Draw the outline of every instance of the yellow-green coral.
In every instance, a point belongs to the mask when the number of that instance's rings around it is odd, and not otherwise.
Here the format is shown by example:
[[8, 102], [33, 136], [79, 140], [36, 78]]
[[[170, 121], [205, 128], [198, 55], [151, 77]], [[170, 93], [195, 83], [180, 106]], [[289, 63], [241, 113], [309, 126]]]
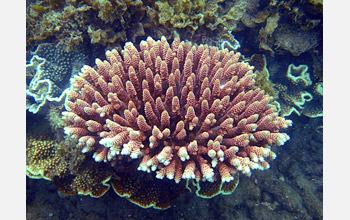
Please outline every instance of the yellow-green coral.
[[308, 70], [308, 66], [306, 65], [302, 65], [296, 66], [293, 64], [289, 64], [286, 76], [290, 81], [295, 86], [304, 88], [310, 86], [312, 83], [309, 73], [307, 72]]
[[82, 14], [83, 13], [91, 9], [91, 6], [83, 5], [79, 7], [76, 7], [72, 5], [66, 5], [64, 6], [60, 4], [53, 6], [51, 5], [47, 6], [37, 5], [41, 3], [35, 4], [30, 4], [27, 9], [26, 24], [27, 22], [27, 44], [30, 45], [31, 44], [35, 46], [38, 42], [41, 42], [48, 39], [53, 36], [64, 46], [66, 51], [70, 51], [76, 46], [83, 42], [82, 34], [84, 30], [84, 23], [86, 19], [83, 19]]
[[277, 12], [266, 19], [266, 24], [264, 28], [260, 29], [258, 38], [260, 39], [259, 47], [265, 50], [269, 51], [271, 56], [274, 56], [274, 52], [272, 48], [268, 45], [267, 40], [268, 42], [268, 37], [270, 37], [278, 26], [278, 22], [280, 18], [279, 13]]
[[50, 125], [54, 132], [59, 133], [66, 125], [67, 127], [67, 123], [66, 121], [62, 119], [61, 113], [64, 107], [62, 106], [57, 106], [51, 105], [46, 117], [46, 118], [49, 122]]
[[[93, 44], [101, 44], [109, 48], [121, 46], [122, 41], [137, 41], [137, 37], [151, 36], [157, 38], [164, 36], [172, 39], [176, 30], [182, 37], [197, 43], [211, 43], [224, 39], [233, 40], [232, 32], [237, 32], [249, 28], [255, 28], [259, 24], [265, 23], [258, 36], [259, 47], [269, 51], [273, 55], [275, 50], [279, 48], [290, 51], [294, 54], [299, 54], [301, 47], [295, 48], [283, 43], [286, 36], [279, 32], [278, 38], [274, 36], [280, 25], [277, 21], [283, 16], [283, 22], [287, 21], [285, 17], [290, 17], [297, 27], [306, 31], [310, 30], [320, 24], [320, 19], [308, 17], [298, 7], [298, 3], [294, 3], [270, 1], [270, 5], [261, 1], [249, 1], [239, 0], [235, 1], [213, 0], [182, 0], [178, 1], [170, 0], [147, 1], [135, 0], [95, 0], [77, 1], [73, 0], [61, 1], [50, 1], [35, 0], [27, 6], [27, 45], [34, 47], [42, 41], [57, 42], [65, 46], [65, 50], [69, 51], [83, 42], [89, 42]], [[290, 13], [278, 14], [281, 10], [289, 11]], [[308, 44], [314, 46], [314, 42], [312, 38]], [[306, 25], [298, 25], [303, 19]]]
[[[135, 40], [135, 37], [145, 34], [142, 27], [140, 27], [140, 23], [153, 29], [156, 23], [152, 20], [147, 19], [140, 22], [146, 15], [147, 6], [140, 0], [100, 0], [74, 1], [61, 1], [62, 4], [51, 5], [55, 3], [49, 3], [39, 0], [27, 6], [27, 45], [35, 47], [39, 43], [43, 41], [56, 42], [65, 46], [65, 51], [70, 51], [83, 42], [88, 40], [93, 44], [111, 45], [116, 46], [115, 43], [122, 42], [129, 40]], [[156, 19], [155, 15], [152, 19]]]
[[117, 18], [113, 14], [114, 7], [112, 7], [112, 3], [110, 1], [106, 0], [95, 0], [94, 2], [93, 0], [92, 6], [93, 6], [95, 10], [99, 10], [98, 15], [98, 17], [102, 20], [106, 22], [112, 22]]
[[154, 4], [159, 11], [159, 24], [164, 25], [170, 25], [177, 29], [185, 28], [188, 26], [194, 30], [198, 29], [198, 26], [204, 24], [204, 16], [201, 12], [203, 11], [205, 5], [205, 1], [201, 0], [192, 1], [186, 0], [171, 2], [172, 6], [171, 7], [167, 1], [158, 1]]
[[26, 171], [28, 176], [32, 178], [43, 178], [48, 180], [52, 180], [56, 176], [64, 176], [68, 171], [68, 164], [59, 152], [59, 146], [58, 142], [48, 137], [44, 136], [38, 137], [30, 137], [27, 139], [26, 160]]
[[26, 172], [28, 177], [38, 179], [42, 178], [48, 180], [53, 181], [61, 191], [67, 194], [75, 195], [78, 194], [89, 195], [93, 197], [100, 197], [111, 187], [107, 183], [110, 179], [111, 175], [107, 169], [102, 171], [100, 164], [96, 164], [92, 162], [84, 162], [80, 161], [79, 164], [76, 159], [81, 160], [86, 158], [84, 157], [76, 156], [75, 153], [79, 149], [71, 149], [71, 147], [59, 142], [48, 135], [32, 137], [27, 138], [26, 161]]
[[223, 35], [223, 34], [241, 30], [245, 27], [253, 27], [258, 23], [262, 23], [268, 17], [268, 13], [265, 9], [255, 14], [255, 9], [260, 5], [244, 1], [226, 1], [220, 0], [210, 1], [200, 0], [192, 1], [184, 0], [180, 1], [160, 0], [155, 3], [157, 11], [158, 9], [159, 24], [164, 25], [168, 29], [184, 29], [192, 34], [200, 27], [206, 27], [213, 31], [218, 30], [219, 35]]
[[109, 170], [104, 168], [102, 164], [97, 164], [91, 161], [84, 161], [81, 165], [77, 167], [75, 172], [71, 172], [69, 176], [60, 179], [55, 182], [61, 192], [68, 194], [75, 195], [79, 194], [84, 195], [89, 195], [95, 198], [101, 197], [103, 195], [109, 190], [110, 186], [108, 183], [111, 177], [111, 173], [107, 171]]
[[118, 38], [122, 38], [125, 39], [125, 36], [120, 36], [118, 35], [110, 28], [106, 30], [98, 29], [96, 29], [90, 25], [88, 28], [88, 31], [87, 31], [90, 37], [92, 45], [93, 44], [98, 44], [105, 45], [108, 43], [114, 43]]
[[124, 20], [124, 15], [131, 16], [127, 14], [127, 10], [131, 8], [138, 8], [138, 10], [146, 10], [140, 8], [143, 6], [143, 2], [140, 0], [123, 0], [125, 1], [118, 0], [114, 1], [106, 0], [91, 0], [87, 3], [90, 4], [94, 10], [98, 11], [98, 18], [105, 22], [106, 23], [112, 23], [116, 20], [119, 19], [119, 21], [123, 24], [124, 24], [128, 21]]
[[255, 80], [258, 87], [261, 88], [275, 99], [279, 98], [278, 97], [278, 90], [275, 89], [275, 85], [270, 79], [270, 74], [267, 68], [266, 58], [265, 55], [257, 54], [255, 54], [251, 56], [249, 63], [254, 66], [255, 73], [254, 71], [254, 73], [256, 76]]
[[[119, 163], [113, 168], [103, 163], [98, 163], [92, 160], [87, 159], [75, 145], [71, 143], [67, 145], [57, 141], [48, 134], [39, 136], [31, 136], [27, 138], [26, 161], [26, 173], [29, 178], [40, 179], [45, 179], [53, 182], [57, 187], [59, 191], [67, 195], [88, 195], [95, 198], [103, 196], [110, 188], [110, 183], [113, 183], [113, 188], [118, 195], [125, 197], [130, 201], [142, 207], [153, 207], [163, 209], [170, 207], [170, 202], [174, 200], [181, 195], [189, 192], [184, 180], [178, 184], [151, 178], [142, 172], [133, 173], [128, 171], [132, 165], [127, 161], [123, 161], [125, 164]], [[120, 192], [125, 192], [125, 194], [120, 194]], [[132, 195], [130, 190], [132, 188]]]
[[309, 2], [316, 6], [319, 5], [319, 6], [323, 6], [323, 0], [308, 0]]
[[204, 198], [211, 198], [218, 195], [222, 194], [223, 195], [228, 195], [235, 191], [239, 183], [239, 173], [235, 171], [234, 176], [234, 181], [227, 182], [217, 181], [213, 183], [205, 182], [199, 182], [195, 184], [197, 189], [195, 191], [197, 196]]

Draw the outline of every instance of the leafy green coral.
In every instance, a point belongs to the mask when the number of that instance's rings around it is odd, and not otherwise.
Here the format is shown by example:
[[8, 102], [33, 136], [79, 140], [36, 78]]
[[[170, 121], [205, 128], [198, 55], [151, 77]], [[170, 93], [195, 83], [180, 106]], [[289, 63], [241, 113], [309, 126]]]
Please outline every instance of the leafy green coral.
[[114, 43], [118, 40], [122, 42], [127, 40], [126, 36], [129, 32], [131, 38], [137, 33], [141, 33], [133, 30], [140, 26], [139, 23], [144, 14], [146, 9], [143, 5], [142, 0], [130, 1], [132, 0], [120, 1], [97, 0], [77, 1], [60, 1], [55, 7], [51, 5], [53, 1], [50, 4], [46, 1], [41, 1], [37, 0], [27, 6], [26, 22], [27, 28], [27, 45], [35, 47], [42, 42], [57, 42], [65, 47], [65, 50], [68, 52], [74, 49], [83, 42], [89, 40], [93, 44], [99, 44]]
[[269, 13], [264, 6], [260, 11], [260, 3], [253, 1], [233, 1], [215, 0], [211, 1], [203, 0], [183, 0], [179, 1], [171, 0], [146, 1], [136, 0], [93, 0], [79, 1], [71, 0], [63, 1], [57, 0], [53, 1], [32, 0], [27, 7], [27, 45], [35, 46], [43, 41], [50, 42], [58, 41], [58, 43], [64, 45], [67, 52], [83, 42], [87, 41], [93, 44], [99, 44], [114, 47], [125, 41], [136, 41], [137, 37], [151, 36], [157, 38], [164, 36], [170, 38], [174, 37], [175, 30], [179, 33], [180, 37], [191, 39], [199, 43], [209, 43], [213, 40], [225, 39], [230, 41], [234, 38], [230, 31], [238, 31], [246, 27], [253, 27], [258, 23], [264, 22]]
[[[230, 33], [241, 31], [250, 28], [255, 29], [252, 33], [259, 34], [256, 38], [248, 36], [250, 42], [259, 43], [259, 48], [269, 51], [272, 56], [275, 52], [284, 53], [288, 51], [297, 56], [301, 53], [314, 48], [319, 40], [312, 30], [320, 24], [320, 18], [313, 18], [301, 10], [297, 1], [284, 1], [238, 0], [234, 1], [216, 0], [182, 0], [178, 1], [172, 0], [145, 1], [139, 0], [87, 0], [83, 1], [71, 0], [28, 0], [27, 9], [27, 45], [34, 47], [43, 42], [57, 42], [65, 46], [65, 51], [70, 51], [83, 42], [89, 42], [93, 44], [98, 44], [112, 48], [120, 46], [126, 41], [135, 42], [146, 36], [157, 38], [164, 36], [168, 38], [173, 38], [176, 31], [181, 38], [190, 40], [197, 43], [207, 43], [212, 45], [221, 40], [234, 41], [234, 36]], [[282, 28], [286, 22], [291, 24], [293, 31], [288, 32]], [[295, 35], [296, 31], [301, 30], [302, 36]]]
[[86, 18], [83, 18], [83, 13], [90, 10], [92, 8], [86, 5], [82, 5], [78, 7], [71, 5], [65, 5], [63, 8], [63, 3], [57, 4], [51, 1], [50, 5], [45, 5], [44, 2], [38, 1], [38, 2], [31, 4], [27, 7], [26, 21], [27, 31], [27, 45], [31, 45], [36, 46], [37, 44], [53, 37], [62, 45], [64, 46], [65, 51], [69, 52], [84, 41], [82, 35], [85, 26]]
[[170, 25], [177, 29], [185, 28], [188, 26], [192, 28], [193, 30], [197, 30], [199, 25], [204, 25], [204, 17], [203, 12], [205, 5], [205, 0], [197, 0], [193, 1], [185, 0], [179, 1], [158, 1], [154, 4], [159, 11], [159, 24], [164, 25]]

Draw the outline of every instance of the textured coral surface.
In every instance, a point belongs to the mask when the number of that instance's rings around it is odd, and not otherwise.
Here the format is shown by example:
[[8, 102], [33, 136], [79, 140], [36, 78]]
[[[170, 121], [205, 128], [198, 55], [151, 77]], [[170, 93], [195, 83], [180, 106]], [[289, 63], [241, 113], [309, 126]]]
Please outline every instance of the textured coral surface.
[[275, 86], [279, 91], [279, 97], [278, 101], [280, 105], [280, 116], [288, 116], [294, 112], [298, 115], [302, 114], [312, 118], [315, 117], [323, 117], [323, 82], [319, 82], [313, 83], [311, 79], [310, 75], [308, 71], [309, 67], [306, 65], [302, 65], [296, 66], [293, 64], [289, 64], [283, 83], [276, 84]]
[[84, 42], [93, 45], [101, 45], [105, 47], [112, 48], [123, 45], [125, 41], [138, 42], [148, 36], [155, 38], [165, 36], [170, 39], [176, 36], [175, 31], [184, 39], [188, 39], [198, 43], [207, 43], [218, 46], [223, 39], [233, 43], [236, 36], [240, 36], [241, 40], [247, 43], [246, 47], [251, 47], [274, 54], [292, 53], [297, 56], [316, 47], [321, 37], [315, 30], [321, 26], [322, 5], [315, 7], [313, 2], [301, 1], [288, 1], [238, 0], [234, 1], [214, 0], [197, 0], [193, 1], [183, 0], [178, 1], [170, 0], [152, 1], [130, 0], [90, 0], [86, 1], [66, 0], [27, 0], [26, 16], [27, 38], [27, 46], [35, 46], [43, 42], [57, 42], [68, 51], [73, 50]]
[[81, 67], [86, 60], [86, 55], [84, 49], [80, 48], [70, 52], [66, 52], [62, 46], [49, 43], [44, 43], [39, 45], [26, 65], [26, 75], [27, 79], [26, 92], [26, 109], [35, 114], [44, 112], [44, 109], [48, 110], [47, 105], [50, 103], [58, 104], [63, 102], [65, 97], [65, 90], [69, 84], [69, 80], [72, 75], [78, 72]]
[[155, 42], [151, 37], [140, 43], [140, 53], [132, 43], [127, 43], [120, 55], [117, 50], [106, 51], [107, 61], [96, 60], [97, 70], [85, 65], [81, 73], [71, 80], [71, 87], [65, 104], [67, 111], [63, 112], [64, 119], [72, 124], [65, 128], [65, 133], [78, 140], [78, 145], [84, 153], [92, 151], [95, 161], [109, 161], [113, 164], [117, 160], [126, 156], [133, 159], [142, 158], [137, 170], [149, 172], [156, 171], [159, 179], [167, 178], [172, 179], [177, 183], [182, 179], [192, 179], [213, 182], [217, 180], [224, 182], [232, 181], [237, 171], [250, 176], [251, 169], [269, 169], [268, 159], [274, 159], [275, 155], [269, 148], [273, 145], [282, 145], [289, 139], [288, 135], [278, 131], [291, 125], [291, 121], [278, 116], [275, 106], [269, 104], [271, 98], [254, 85], [254, 75], [250, 66], [244, 62], [239, 62], [240, 54], [204, 45], [196, 45], [175, 39], [170, 46], [165, 37]]

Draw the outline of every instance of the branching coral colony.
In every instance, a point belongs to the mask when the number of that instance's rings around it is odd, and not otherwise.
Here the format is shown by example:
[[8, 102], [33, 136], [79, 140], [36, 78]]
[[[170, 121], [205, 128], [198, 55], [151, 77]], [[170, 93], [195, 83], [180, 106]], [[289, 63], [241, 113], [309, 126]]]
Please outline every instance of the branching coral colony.
[[255, 76], [252, 71], [253, 67], [244, 62], [239, 61], [241, 54], [206, 45], [196, 45], [176, 39], [170, 45], [164, 36], [157, 42], [150, 37], [141, 42], [139, 51], [132, 43], [126, 43], [120, 54], [116, 49], [106, 52], [107, 60], [96, 59], [96, 69], [84, 65], [80, 74], [73, 76], [65, 103], [66, 110], [62, 114], [69, 125], [64, 128], [65, 134], [76, 140], [77, 145], [88, 158], [92, 158], [96, 166], [104, 165], [109, 171], [123, 166], [127, 163], [137, 163], [133, 171], [129, 166], [128, 172], [119, 173], [119, 178], [113, 180], [113, 173], [110, 181], [114, 189], [118, 194], [143, 207], [166, 208], [170, 206], [169, 201], [165, 201], [159, 186], [150, 197], [139, 195], [152, 191], [144, 189], [152, 185], [143, 183], [140, 187], [130, 186], [130, 179], [147, 175], [155, 175], [153, 189], [156, 184], [166, 183], [173, 184], [176, 195], [172, 199], [184, 193], [188, 183], [192, 183], [197, 186], [196, 195], [204, 197], [212, 197], [220, 193], [227, 194], [232, 193], [238, 184], [238, 173], [250, 176], [253, 169], [269, 169], [268, 161], [277, 157], [271, 150], [271, 146], [284, 144], [289, 138], [288, 134], [280, 133], [280, 129], [288, 128], [293, 122], [279, 117], [275, 106], [270, 104], [272, 98], [255, 85]]

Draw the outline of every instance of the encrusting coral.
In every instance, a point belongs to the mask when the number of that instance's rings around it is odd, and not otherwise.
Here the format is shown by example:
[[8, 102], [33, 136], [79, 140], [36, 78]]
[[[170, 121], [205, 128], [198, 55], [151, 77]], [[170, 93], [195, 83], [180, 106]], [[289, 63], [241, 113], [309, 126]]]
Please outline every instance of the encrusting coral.
[[68, 170], [68, 164], [66, 160], [56, 153], [58, 146], [58, 142], [47, 136], [40, 136], [38, 137], [27, 137], [26, 167], [26, 171], [28, 176], [32, 178], [43, 178], [49, 180], [53, 180], [55, 176], [62, 176], [67, 174]]
[[275, 86], [279, 91], [279, 96], [278, 101], [280, 105], [280, 115], [283, 117], [291, 115], [294, 111], [299, 116], [302, 114], [308, 117], [314, 118], [323, 116], [322, 102], [323, 92], [323, 83], [321, 82], [316, 83], [312, 86], [313, 83], [308, 72], [308, 65], [303, 65], [295, 66], [294, 64], [290, 64], [288, 67], [283, 84], [275, 84]]
[[[78, 156], [71, 151], [68, 146], [53, 139], [49, 133], [45, 133], [45, 135], [37, 136], [32, 136], [27, 139], [26, 160], [26, 171], [28, 177], [38, 179], [43, 178], [47, 180], [53, 181], [60, 191], [66, 194], [73, 195], [81, 194], [86, 195], [90, 195], [93, 197], [100, 197], [111, 187], [106, 183], [111, 177], [111, 173], [106, 169], [102, 172], [98, 172], [102, 169], [88, 161], [84, 161], [84, 157]], [[72, 165], [72, 161], [75, 161], [75, 165]]]
[[311, 102], [307, 102], [304, 107], [304, 109], [300, 112], [304, 115], [311, 118], [320, 117], [324, 116], [323, 115], [323, 82], [316, 82], [312, 88], [312, 91], [313, 99]]
[[40, 44], [34, 53], [30, 61], [26, 66], [27, 83], [26, 94], [26, 109], [30, 112], [36, 114], [46, 107], [50, 103], [58, 103], [63, 102], [65, 95], [64, 89], [68, 86], [70, 75], [77, 73], [86, 59], [86, 57], [80, 48], [80, 50], [65, 52], [62, 46], [56, 45], [49, 43], [43, 43], [45, 44]]
[[85, 65], [81, 73], [72, 78], [70, 90], [65, 103], [66, 111], [61, 114], [71, 125], [65, 127], [65, 133], [76, 140], [83, 153], [93, 152], [93, 158], [98, 162], [102, 161], [114, 164], [122, 158], [142, 159], [137, 170], [148, 172], [156, 171], [156, 177], [160, 179], [167, 178], [179, 183], [181, 179], [213, 182], [217, 181], [228, 182], [233, 181], [237, 171], [250, 176], [252, 169], [269, 169], [268, 159], [274, 159], [276, 155], [269, 149], [273, 145], [283, 145], [289, 138], [288, 134], [278, 132], [293, 123], [278, 116], [274, 105], [269, 105], [271, 97], [264, 94], [264, 91], [254, 86], [254, 75], [251, 68], [247, 63], [239, 62], [240, 54], [204, 45], [195, 45], [175, 39], [170, 46], [165, 37], [156, 42], [150, 37], [140, 43], [140, 52], [131, 42], [126, 44], [121, 54], [116, 50], [106, 52], [107, 61], [96, 60], [97, 70]]
[[87, 157], [71, 144], [69, 138], [64, 142], [55, 140], [52, 133], [45, 131], [38, 132], [44, 135], [29, 135], [27, 139], [26, 158], [26, 172], [28, 177], [36, 179], [45, 179], [53, 182], [57, 187], [59, 191], [67, 195], [88, 195], [95, 198], [103, 196], [112, 186], [114, 191], [120, 196], [125, 197], [130, 201], [144, 208], [153, 207], [163, 209], [170, 207], [170, 203], [181, 195], [189, 192], [189, 190], [184, 182], [177, 184], [161, 180], [153, 180], [146, 176], [144, 172], [132, 170], [133, 165], [127, 161], [119, 161], [118, 167], [112, 167], [108, 164], [102, 163], [96, 163], [92, 158]]

